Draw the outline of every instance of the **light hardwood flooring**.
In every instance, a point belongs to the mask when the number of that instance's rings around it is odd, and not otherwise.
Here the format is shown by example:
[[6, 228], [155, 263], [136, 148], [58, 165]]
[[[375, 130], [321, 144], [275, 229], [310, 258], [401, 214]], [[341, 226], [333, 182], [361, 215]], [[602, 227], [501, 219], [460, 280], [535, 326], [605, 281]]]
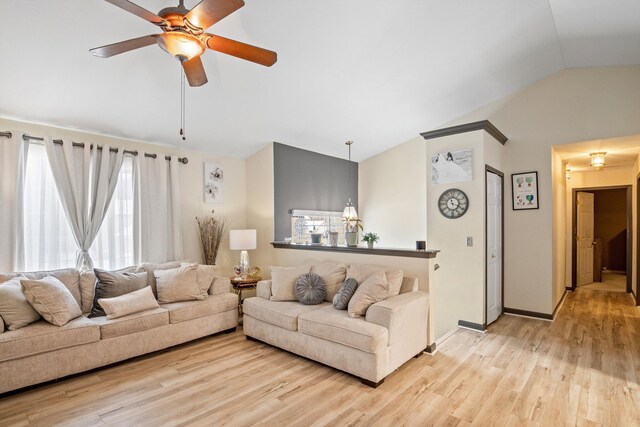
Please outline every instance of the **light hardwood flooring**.
[[555, 323], [504, 315], [483, 334], [460, 329], [441, 345], [436, 356], [425, 355], [410, 361], [393, 374], [377, 389], [368, 388], [351, 376], [269, 346], [245, 340], [241, 332], [210, 337], [172, 349], [0, 398], [0, 425], [125, 425], [129, 426], [190, 425], [258, 425], [262, 426], [293, 425], [466, 426], [516, 426], [599, 425], [640, 426], [640, 315], [629, 294], [580, 289], [568, 295]]
[[595, 282], [579, 287], [582, 289], [587, 289], [607, 291], [626, 292], [626, 275], [617, 273], [607, 272], [603, 272], [602, 277], [602, 282]]

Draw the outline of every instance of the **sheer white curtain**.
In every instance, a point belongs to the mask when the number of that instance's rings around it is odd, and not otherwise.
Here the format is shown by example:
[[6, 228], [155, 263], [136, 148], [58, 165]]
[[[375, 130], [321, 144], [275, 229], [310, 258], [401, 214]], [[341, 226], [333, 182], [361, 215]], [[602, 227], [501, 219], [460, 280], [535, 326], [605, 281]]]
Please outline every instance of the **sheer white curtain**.
[[0, 138], [0, 196], [0, 236], [2, 236], [2, 248], [0, 248], [0, 271], [20, 271], [24, 269], [24, 226], [22, 214], [25, 174], [29, 148], [29, 144], [23, 140], [23, 133], [13, 131], [10, 138]]
[[101, 226], [114, 192], [123, 159], [123, 149], [112, 153], [108, 145], [104, 145], [103, 149], [91, 148], [88, 143], [81, 147], [74, 147], [71, 141], [65, 141], [61, 144], [55, 144], [52, 139], [47, 137], [44, 142], [47, 156], [63, 207], [78, 248], [76, 260], [76, 267], [80, 269], [93, 268], [93, 262], [88, 252]]
[[[25, 241], [25, 267], [18, 270], [34, 271], [71, 267], [76, 265], [77, 246], [63, 208], [47, 158], [44, 145], [38, 144], [31, 144], [28, 161], [24, 195], [25, 199], [23, 215], [25, 227], [24, 231]], [[125, 157], [118, 181], [112, 199], [111, 205], [89, 253], [93, 259], [96, 267], [107, 269], [116, 269], [128, 266], [133, 264], [133, 163], [131, 157]]]
[[183, 258], [183, 249], [179, 179], [179, 164], [176, 155], [167, 161], [161, 155], [157, 158], [147, 157], [142, 154], [134, 160], [138, 164], [133, 168], [136, 172], [137, 189], [138, 193], [134, 197], [138, 202], [136, 216], [136, 227], [140, 232], [135, 234], [139, 239], [136, 243], [136, 261], [163, 262]]

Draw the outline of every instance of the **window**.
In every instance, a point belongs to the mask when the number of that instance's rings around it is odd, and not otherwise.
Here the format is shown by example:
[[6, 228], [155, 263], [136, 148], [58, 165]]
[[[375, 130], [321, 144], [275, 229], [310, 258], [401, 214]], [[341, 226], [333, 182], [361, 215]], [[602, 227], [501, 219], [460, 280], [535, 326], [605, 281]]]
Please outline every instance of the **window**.
[[309, 211], [295, 209], [291, 211], [291, 230], [292, 242], [300, 244], [310, 243], [310, 233], [320, 233], [324, 235], [325, 239], [328, 231], [339, 232], [338, 241], [344, 241], [344, 226], [342, 220], [342, 212], [324, 211]]
[[[31, 271], [75, 267], [77, 246], [62, 206], [48, 162], [44, 145], [31, 143], [27, 160], [24, 201], [25, 255], [25, 271]], [[102, 226], [89, 252], [97, 268], [116, 269], [134, 264], [133, 247], [133, 163], [131, 157], [125, 157], [113, 197]]]

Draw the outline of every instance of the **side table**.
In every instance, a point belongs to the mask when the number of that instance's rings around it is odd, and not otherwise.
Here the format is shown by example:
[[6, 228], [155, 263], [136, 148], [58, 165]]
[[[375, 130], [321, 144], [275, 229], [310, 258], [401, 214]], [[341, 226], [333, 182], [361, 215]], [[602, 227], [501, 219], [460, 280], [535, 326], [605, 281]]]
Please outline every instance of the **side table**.
[[263, 279], [261, 277], [255, 278], [242, 278], [233, 276], [229, 278], [234, 291], [239, 298], [238, 311], [239, 319], [239, 323], [242, 323], [243, 310], [242, 306], [243, 302], [242, 295], [243, 291], [250, 290], [255, 290], [258, 282]]

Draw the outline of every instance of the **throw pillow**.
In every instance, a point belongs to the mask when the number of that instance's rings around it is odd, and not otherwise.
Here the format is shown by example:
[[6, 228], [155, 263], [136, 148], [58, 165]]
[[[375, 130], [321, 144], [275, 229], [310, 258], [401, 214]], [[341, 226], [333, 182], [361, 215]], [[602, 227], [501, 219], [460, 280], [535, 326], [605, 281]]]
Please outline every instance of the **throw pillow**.
[[326, 301], [331, 302], [334, 296], [339, 290], [345, 281], [347, 269], [346, 264], [327, 262], [321, 263], [313, 264], [310, 271], [319, 275], [325, 280], [327, 290]]
[[389, 296], [389, 286], [384, 272], [380, 272], [372, 274], [363, 283], [359, 285], [348, 305], [348, 313], [349, 317], [360, 317], [365, 315], [370, 306], [385, 299]]
[[218, 274], [219, 268], [214, 265], [205, 265], [194, 263], [181, 262], [179, 267], [185, 267], [190, 265], [194, 265], [197, 267], [196, 276], [196, 280], [199, 288], [205, 298], [208, 294], [216, 275]]
[[154, 273], [157, 270], [165, 270], [174, 269], [180, 267], [180, 261], [173, 261], [165, 263], [153, 263], [143, 262], [136, 268], [135, 272], [147, 272], [147, 282], [156, 297], [158, 296], [157, 291], [156, 281]]
[[106, 299], [116, 297], [136, 291], [148, 286], [147, 276], [147, 272], [137, 273], [127, 272], [107, 271], [95, 268], [94, 271], [96, 278], [96, 283], [92, 308], [91, 313], [88, 317], [98, 317], [105, 316], [106, 313], [99, 303], [99, 299]]
[[82, 315], [80, 306], [71, 293], [60, 280], [52, 276], [48, 276], [39, 280], [30, 280], [22, 279], [21, 284], [22, 290], [25, 296], [34, 309], [48, 322], [56, 326], [63, 326], [70, 321]]
[[350, 278], [345, 280], [342, 286], [333, 298], [333, 305], [335, 309], [342, 310], [346, 310], [348, 306], [350, 300], [356, 291], [358, 283], [354, 278]]
[[326, 284], [323, 278], [317, 274], [313, 273], [306, 273], [298, 278], [295, 285], [295, 293], [298, 301], [304, 305], [317, 305], [323, 302], [327, 294], [327, 289]]
[[352, 264], [348, 267], [346, 277], [349, 278], [355, 278], [359, 285], [363, 284], [366, 279], [375, 273], [384, 273], [384, 268], [375, 265], [365, 264]]
[[108, 319], [114, 319], [135, 313], [151, 309], [159, 308], [159, 305], [155, 298], [151, 289], [148, 285], [141, 289], [119, 296], [111, 298], [102, 298], [97, 301], [106, 313]]
[[389, 270], [385, 271], [385, 273], [388, 283], [389, 281], [390, 295], [388, 296], [395, 296], [399, 295], [403, 280], [403, 271], [398, 269], [393, 270]]
[[21, 289], [20, 279], [26, 279], [22, 275], [8, 280], [0, 284], [0, 315], [4, 321], [2, 325], [6, 324], [8, 330], [15, 330], [28, 325], [40, 319], [40, 314], [30, 305]]
[[0, 317], [0, 334], [4, 333], [5, 329], [5, 325], [3, 320], [1, 316]]
[[207, 297], [202, 294], [197, 282], [197, 266], [193, 264], [188, 266], [167, 270], [155, 270], [154, 272], [157, 288], [158, 301], [161, 303], [169, 303], [183, 301], [198, 300], [202, 300]]
[[272, 293], [271, 300], [276, 301], [297, 301], [295, 290], [295, 284], [297, 279], [302, 275], [310, 272], [310, 265], [303, 265], [305, 266], [293, 267], [271, 267]]

